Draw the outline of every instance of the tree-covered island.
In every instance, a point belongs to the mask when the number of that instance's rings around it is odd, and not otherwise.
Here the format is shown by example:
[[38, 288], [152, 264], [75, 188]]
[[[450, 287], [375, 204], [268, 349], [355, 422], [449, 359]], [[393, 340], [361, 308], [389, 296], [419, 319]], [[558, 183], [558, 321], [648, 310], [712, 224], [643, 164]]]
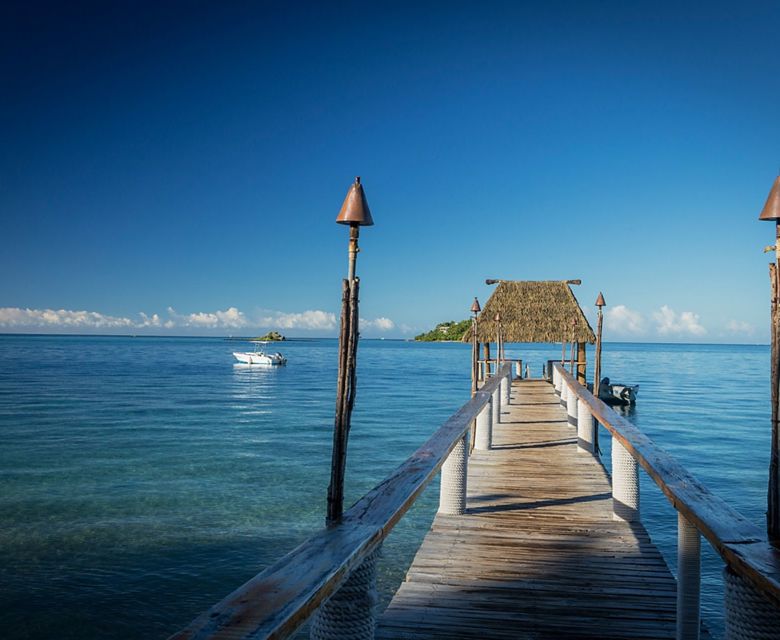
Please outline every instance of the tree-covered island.
[[270, 331], [262, 337], [254, 338], [254, 340], [263, 341], [284, 341], [287, 339], [283, 335], [275, 331]]
[[450, 321], [437, 324], [435, 328], [429, 332], [423, 333], [415, 337], [415, 341], [460, 341], [467, 331], [471, 330], [472, 322], [469, 318], [460, 322]]

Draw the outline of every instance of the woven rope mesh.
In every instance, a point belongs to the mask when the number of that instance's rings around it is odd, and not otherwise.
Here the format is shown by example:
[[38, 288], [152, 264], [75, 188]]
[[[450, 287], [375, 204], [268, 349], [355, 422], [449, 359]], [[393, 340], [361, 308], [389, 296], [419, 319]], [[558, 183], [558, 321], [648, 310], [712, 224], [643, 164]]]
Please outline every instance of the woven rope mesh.
[[455, 446], [441, 468], [440, 500], [439, 513], [450, 515], [460, 515], [465, 512], [466, 500], [467, 465], [467, 450], [466, 439], [464, 436]]
[[374, 610], [378, 600], [376, 590], [376, 566], [381, 553], [379, 548], [358, 566], [344, 585], [328, 600], [322, 605], [313, 617], [310, 629], [310, 640], [370, 640], [374, 639], [375, 615]]
[[501, 399], [500, 388], [496, 388], [492, 395], [492, 411], [493, 409], [492, 421], [494, 426], [500, 423]]
[[639, 487], [637, 463], [617, 439], [613, 438], [612, 447], [612, 472], [613, 494], [613, 511], [616, 517], [628, 521], [639, 520]]
[[578, 414], [577, 418], [578, 440], [580, 448], [591, 453], [594, 449], [593, 445], [595, 425], [588, 404], [581, 400], [578, 400]]
[[487, 450], [491, 448], [492, 444], [492, 400], [485, 407], [478, 415], [476, 421], [476, 429], [474, 445], [476, 449], [483, 450]]
[[678, 638], [693, 638], [698, 637], [700, 625], [700, 535], [695, 526], [691, 525], [683, 515], [678, 513], [678, 548], [677, 607], [677, 620]]
[[754, 588], [750, 582], [739, 576], [727, 566], [723, 572], [725, 588], [726, 640], [780, 640], [780, 610], [770, 601]]

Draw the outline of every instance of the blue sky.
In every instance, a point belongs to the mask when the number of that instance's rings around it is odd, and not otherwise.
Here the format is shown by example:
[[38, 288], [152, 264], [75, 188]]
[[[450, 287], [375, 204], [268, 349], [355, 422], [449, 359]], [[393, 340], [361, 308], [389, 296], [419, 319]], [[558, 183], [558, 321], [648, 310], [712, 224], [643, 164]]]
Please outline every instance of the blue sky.
[[334, 220], [354, 175], [361, 175], [376, 225], [362, 231], [359, 265], [364, 336], [408, 337], [443, 320], [466, 318], [473, 296], [489, 297], [484, 278], [584, 280], [574, 291], [589, 314], [599, 289], [607, 299], [606, 340], [761, 342], [768, 341], [768, 258], [761, 249], [775, 239], [771, 224], [756, 221], [780, 165], [780, 91], [776, 34], [780, 8], [777, 2], [713, 3], [664, 2], [414, 3], [61, 3], [4, 3], [0, 11], [0, 65], [4, 87], [0, 110], [0, 244], [0, 331], [245, 335], [269, 327], [293, 336], [335, 335], [348, 232]]

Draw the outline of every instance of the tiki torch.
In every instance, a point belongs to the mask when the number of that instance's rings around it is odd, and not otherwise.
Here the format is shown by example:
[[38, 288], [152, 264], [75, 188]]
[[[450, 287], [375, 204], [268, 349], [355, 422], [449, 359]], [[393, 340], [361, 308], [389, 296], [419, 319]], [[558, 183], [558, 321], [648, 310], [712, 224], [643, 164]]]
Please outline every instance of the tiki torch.
[[475, 394], [478, 388], [479, 371], [478, 358], [477, 325], [477, 315], [482, 310], [476, 296], [471, 307], [472, 319], [472, 396]]
[[332, 524], [339, 521], [343, 512], [344, 484], [348, 438], [356, 391], [356, 359], [359, 334], [359, 318], [358, 307], [359, 279], [355, 275], [359, 233], [360, 226], [372, 226], [373, 221], [359, 176], [349, 190], [335, 222], [350, 226], [348, 277], [342, 281], [342, 303], [339, 342], [339, 356], [336, 404], [330, 484], [328, 490], [326, 524]]
[[780, 286], [777, 281], [780, 270], [780, 176], [778, 176], [771, 189], [765, 205], [758, 220], [774, 221], [776, 229], [776, 240], [774, 245], [765, 248], [765, 252], [775, 251], [775, 261], [769, 265], [770, 281], [771, 316], [771, 444], [768, 489], [767, 530], [769, 539], [775, 544], [780, 544], [780, 465], [778, 459], [780, 448], [780, 430], [778, 426], [780, 394], [780, 314], [777, 301], [780, 296]]

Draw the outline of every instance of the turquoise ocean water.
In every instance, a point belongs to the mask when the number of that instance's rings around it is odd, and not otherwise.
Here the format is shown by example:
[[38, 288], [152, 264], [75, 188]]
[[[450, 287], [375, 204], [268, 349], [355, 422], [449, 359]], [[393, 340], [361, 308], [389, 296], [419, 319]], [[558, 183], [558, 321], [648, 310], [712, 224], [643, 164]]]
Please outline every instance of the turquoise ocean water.
[[[336, 342], [332, 340], [289, 341], [282, 346], [289, 366], [269, 369], [234, 366], [231, 351], [245, 345], [220, 339], [32, 336], [0, 336], [0, 637], [11, 639], [75, 638], [165, 638], [318, 529], [323, 521], [329, 472], [335, 386]], [[768, 346], [622, 344], [605, 344], [604, 372], [614, 380], [641, 384], [638, 406], [629, 418], [730, 504], [763, 528], [769, 441]], [[366, 340], [360, 343], [358, 394], [349, 451], [346, 503], [352, 503], [415, 450], [469, 396], [469, 345]], [[402, 577], [436, 510], [438, 484], [432, 484], [386, 542], [379, 578], [385, 603]], [[673, 568], [676, 545], [676, 514], [653, 483], [642, 475], [642, 520]], [[717, 634], [722, 628], [720, 562], [704, 543], [703, 616]], [[526, 359], [537, 377], [545, 359], [560, 357], [560, 346], [510, 345], [507, 355]], [[608, 437], [601, 431], [602, 449], [609, 460]]]

